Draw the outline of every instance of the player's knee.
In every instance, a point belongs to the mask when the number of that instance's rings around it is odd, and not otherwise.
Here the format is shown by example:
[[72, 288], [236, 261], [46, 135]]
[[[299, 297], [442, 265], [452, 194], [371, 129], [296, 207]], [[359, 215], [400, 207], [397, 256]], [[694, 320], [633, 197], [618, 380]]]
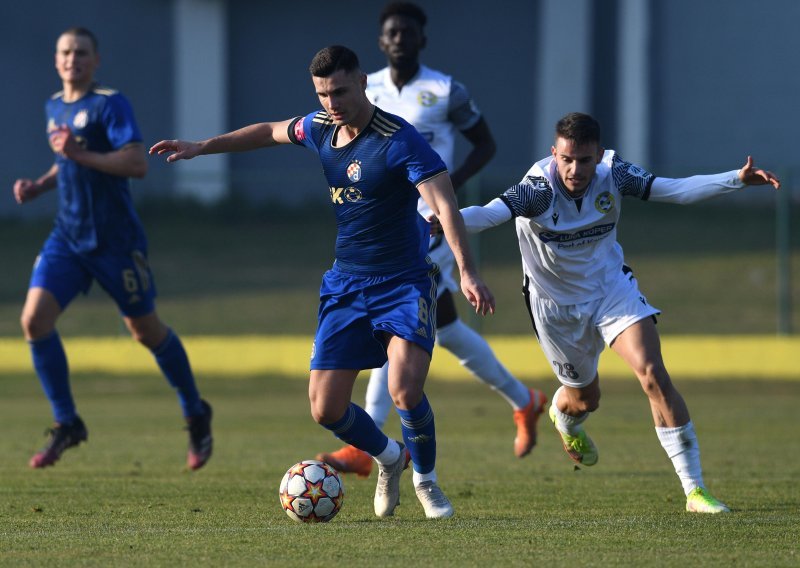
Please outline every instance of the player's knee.
[[662, 397], [666, 391], [672, 388], [671, 380], [665, 368], [661, 365], [653, 365], [651, 364], [644, 367], [641, 371], [637, 372], [642, 388], [649, 398], [657, 397]]
[[24, 310], [21, 315], [20, 322], [25, 338], [29, 340], [33, 340], [41, 338], [51, 333], [54, 328], [54, 323], [43, 317], [35, 311]]

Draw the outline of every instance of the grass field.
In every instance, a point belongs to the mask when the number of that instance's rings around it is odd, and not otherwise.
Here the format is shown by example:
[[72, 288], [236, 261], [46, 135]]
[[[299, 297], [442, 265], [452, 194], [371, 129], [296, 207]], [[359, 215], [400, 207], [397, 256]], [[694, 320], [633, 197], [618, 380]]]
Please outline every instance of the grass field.
[[[11, 566], [205, 565], [364, 566], [406, 566], [419, 563], [434, 566], [544, 565], [795, 566], [800, 562], [800, 453], [799, 382], [790, 381], [686, 381], [680, 385], [690, 405], [700, 438], [706, 483], [735, 510], [727, 516], [696, 516], [684, 512], [681, 488], [655, 436], [645, 399], [633, 380], [606, 381], [602, 409], [591, 419], [591, 432], [601, 451], [600, 463], [591, 468], [573, 468], [550, 425], [543, 422], [539, 445], [530, 457], [518, 461], [512, 454], [513, 427], [507, 406], [475, 382], [430, 380], [428, 391], [437, 415], [440, 478], [458, 513], [449, 521], [425, 521], [407, 477], [402, 484], [402, 501], [394, 518], [379, 521], [370, 510], [375, 477], [365, 480], [345, 476], [346, 496], [341, 514], [328, 525], [302, 525], [290, 521], [280, 509], [276, 490], [285, 468], [322, 450], [337, 447], [336, 441], [308, 417], [305, 381], [279, 376], [203, 378], [202, 389], [215, 408], [216, 453], [206, 468], [191, 474], [183, 469], [186, 442], [174, 399], [156, 373], [111, 377], [77, 372], [72, 383], [90, 432], [89, 443], [69, 451], [57, 466], [36, 472], [26, 466], [49, 412], [32, 375], [5, 374], [0, 377], [0, 453], [0, 564]], [[537, 381], [536, 385], [551, 393], [553, 381]], [[364, 381], [359, 381], [357, 398], [363, 399]], [[398, 435], [394, 419], [388, 433]]]
[[[49, 223], [0, 222], [3, 275], [0, 285], [0, 566], [170, 566], [194, 564], [214, 566], [412, 566], [554, 565], [559, 566], [800, 566], [800, 440], [798, 338], [776, 338], [774, 238], [771, 211], [705, 206], [684, 208], [627, 203], [620, 238], [649, 300], [665, 312], [659, 320], [668, 365], [689, 404], [699, 434], [706, 480], [713, 492], [734, 507], [732, 516], [687, 515], [678, 481], [655, 436], [644, 394], [611, 356], [601, 362], [604, 393], [601, 409], [588, 424], [602, 454], [597, 467], [574, 469], [549, 424], [543, 424], [539, 447], [524, 461], [512, 457], [513, 426], [508, 406], [464, 375], [449, 355], [435, 356], [428, 391], [437, 416], [440, 481], [457, 508], [454, 520], [426, 522], [406, 478], [402, 503], [393, 519], [377, 520], [370, 509], [375, 480], [345, 479], [347, 493], [342, 513], [328, 525], [296, 525], [281, 512], [276, 491], [283, 473], [292, 464], [338, 444], [309, 418], [305, 377], [309, 337], [315, 325], [319, 279], [332, 257], [333, 220], [326, 209], [299, 218], [268, 211], [173, 209], [144, 208], [162, 317], [181, 334], [194, 361], [203, 392], [215, 407], [215, 456], [205, 469], [191, 474], [184, 469], [186, 442], [176, 402], [146, 352], [126, 338], [112, 304], [97, 290], [78, 300], [58, 323], [72, 364], [74, 392], [90, 433], [89, 443], [69, 452], [56, 467], [32, 472], [26, 462], [42, 442], [50, 411], [33, 374], [18, 323], [31, 263], [49, 229]], [[512, 371], [549, 394], [556, 388], [534, 341], [520, 297], [519, 255], [511, 226], [485, 234], [480, 247], [482, 272], [498, 299], [498, 314], [479, 323]], [[793, 327], [800, 330], [800, 230], [793, 233]], [[359, 380], [355, 400], [362, 401], [366, 381]]]

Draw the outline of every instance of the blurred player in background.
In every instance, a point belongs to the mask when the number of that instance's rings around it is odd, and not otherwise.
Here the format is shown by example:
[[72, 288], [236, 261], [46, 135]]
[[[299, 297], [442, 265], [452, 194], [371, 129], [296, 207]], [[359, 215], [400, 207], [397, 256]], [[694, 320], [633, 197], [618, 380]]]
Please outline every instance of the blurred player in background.
[[142, 139], [128, 100], [120, 92], [95, 84], [94, 75], [99, 63], [96, 37], [86, 28], [70, 28], [57, 39], [55, 65], [64, 87], [46, 102], [47, 134], [56, 159], [52, 167], [38, 179], [17, 179], [12, 191], [20, 205], [58, 187], [59, 207], [54, 228], [36, 260], [21, 318], [23, 332], [30, 345], [34, 366], [52, 408], [55, 422], [45, 447], [31, 458], [30, 467], [39, 468], [54, 464], [67, 449], [87, 440], [87, 429], [76, 410], [70, 388], [67, 359], [55, 324], [60, 315], [80, 292], [87, 293], [94, 279], [114, 299], [133, 338], [150, 349], [169, 383], [176, 389], [189, 431], [188, 467], [198, 470], [212, 454], [211, 407], [200, 398], [187, 356], [178, 336], [160, 320], [155, 310], [156, 289], [147, 260], [147, 241], [130, 196], [128, 177], [144, 177], [148, 167]]
[[755, 168], [750, 156], [741, 169], [718, 174], [676, 179], [658, 177], [624, 160], [612, 150], [604, 151], [600, 144], [600, 125], [589, 115], [572, 112], [557, 123], [552, 155], [534, 164], [520, 182], [483, 207], [461, 209], [469, 231], [482, 230], [515, 218], [524, 272], [525, 295], [534, 330], [544, 352], [562, 386], [554, 393], [549, 414], [560, 435], [566, 452], [575, 461], [588, 467], [598, 462], [598, 450], [583, 428], [583, 422], [598, 408], [600, 396], [598, 362], [605, 341], [634, 371], [649, 399], [658, 439], [673, 463], [687, 498], [686, 511], [704, 513], [729, 512], [728, 507], [708, 493], [703, 482], [697, 437], [684, 400], [673, 385], [663, 362], [655, 318], [659, 311], [648, 304], [624, 259], [615, 235], [623, 197], [678, 203], [690, 203], [752, 185], [771, 184], [778, 189], [781, 183], [772, 173]]
[[[374, 502], [375, 514], [380, 517], [392, 515], [399, 500], [400, 475], [412, 458], [414, 488], [428, 518], [443, 518], [453, 515], [453, 507], [438, 485], [435, 469], [436, 443], [433, 412], [423, 390], [434, 342], [436, 307], [436, 265], [427, 258], [429, 226], [415, 211], [420, 193], [433, 211], [442, 216], [444, 232], [451, 244], [461, 272], [462, 292], [481, 315], [494, 309], [494, 298], [478, 277], [469, 254], [465, 232], [445, 164], [418, 132], [404, 120], [376, 108], [365, 96], [366, 76], [360, 69], [357, 55], [343, 46], [330, 46], [315, 54], [309, 69], [323, 110], [285, 121], [256, 124], [200, 142], [162, 141], [153, 146], [150, 153], [167, 154], [169, 162], [205, 154], [248, 150], [290, 143], [308, 147], [319, 155], [337, 219], [336, 259], [332, 268], [325, 273], [320, 292], [319, 321], [312, 350], [309, 395], [313, 418], [339, 438], [374, 457], [380, 468]], [[389, 387], [402, 419], [402, 443], [388, 438], [363, 409], [351, 402], [352, 390], [359, 370], [382, 366], [388, 359], [390, 363]]]
[[[420, 64], [419, 54], [426, 44], [424, 29], [427, 19], [423, 10], [413, 3], [397, 2], [386, 5], [380, 16], [379, 48], [387, 57], [388, 66], [368, 76], [367, 95], [373, 103], [383, 110], [400, 116], [409, 121], [433, 147], [448, 167], [456, 191], [491, 159], [495, 152], [495, 145], [489, 127], [464, 86], [449, 76]], [[439, 235], [430, 239], [430, 257], [440, 268], [437, 303], [436, 342], [454, 355], [464, 367], [502, 396], [512, 407], [517, 430], [514, 442], [514, 454], [520, 458], [530, 453], [536, 442], [536, 425], [547, 401], [543, 392], [529, 389], [513, 376], [498, 360], [485, 339], [459, 319], [452, 294], [459, 287], [453, 278], [454, 258], [446, 240]], [[366, 397], [366, 411], [381, 428], [384, 424], [393, 405], [388, 386], [388, 364], [371, 372]], [[341, 472], [351, 472], [365, 477], [370, 475], [373, 461], [368, 454], [348, 445], [334, 452], [317, 454], [317, 458], [332, 465]], [[454, 144], [457, 130], [461, 132], [473, 147], [459, 169], [454, 168]], [[427, 218], [431, 212], [424, 200], [420, 198], [418, 205], [419, 214]]]

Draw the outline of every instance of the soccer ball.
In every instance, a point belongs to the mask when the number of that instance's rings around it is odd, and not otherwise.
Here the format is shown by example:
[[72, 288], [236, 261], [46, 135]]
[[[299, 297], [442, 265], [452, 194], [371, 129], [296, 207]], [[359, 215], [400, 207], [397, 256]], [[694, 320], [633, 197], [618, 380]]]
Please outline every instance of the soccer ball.
[[281, 506], [288, 516], [298, 522], [328, 522], [338, 513], [341, 508], [344, 496], [344, 487], [340, 476], [336, 470], [326, 463], [315, 460], [305, 460], [294, 465], [286, 473], [281, 481], [279, 491]]

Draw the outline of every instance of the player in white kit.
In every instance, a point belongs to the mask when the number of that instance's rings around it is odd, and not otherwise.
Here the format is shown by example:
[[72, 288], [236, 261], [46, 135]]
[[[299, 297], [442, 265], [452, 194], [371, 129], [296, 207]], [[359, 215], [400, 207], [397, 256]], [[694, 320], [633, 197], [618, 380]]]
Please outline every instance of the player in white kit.
[[[368, 76], [367, 95], [373, 104], [382, 109], [405, 118], [418, 130], [445, 162], [456, 191], [494, 156], [495, 144], [487, 124], [464, 86], [445, 74], [420, 64], [419, 53], [426, 41], [424, 30], [426, 16], [418, 6], [405, 2], [389, 3], [381, 13], [379, 46], [387, 58], [388, 66]], [[536, 442], [536, 424], [548, 401], [544, 393], [527, 387], [514, 377], [498, 360], [485, 339], [458, 318], [451, 292], [461, 290], [453, 277], [454, 257], [445, 239], [439, 235], [431, 238], [429, 256], [440, 268], [441, 279], [438, 283], [436, 342], [456, 356], [461, 364], [480, 380], [499, 393], [513, 408], [513, 418], [517, 429], [514, 445], [515, 456], [522, 457], [530, 453]], [[366, 411], [380, 427], [384, 425], [392, 406], [392, 399], [388, 392], [388, 365], [372, 371], [366, 395]], [[369, 476], [373, 461], [370, 456], [350, 445], [334, 452], [317, 454], [317, 459], [328, 462], [339, 471]], [[462, 167], [454, 168], [454, 147], [456, 132], [461, 132], [473, 146]], [[417, 209], [426, 219], [432, 212], [421, 198]]]
[[755, 167], [750, 156], [741, 169], [718, 174], [676, 179], [657, 177], [600, 146], [600, 125], [589, 115], [574, 112], [558, 121], [552, 155], [535, 163], [520, 182], [483, 207], [469, 207], [461, 210], [469, 231], [479, 231], [515, 219], [523, 267], [526, 299], [534, 330], [544, 352], [562, 386], [554, 393], [549, 414], [560, 434], [566, 452], [574, 461], [590, 467], [598, 461], [598, 450], [581, 425], [600, 404], [598, 360], [605, 343], [618, 353], [635, 373], [649, 399], [658, 439], [673, 463], [687, 498], [686, 511], [705, 513], [729, 512], [728, 507], [710, 494], [704, 486], [697, 439], [686, 404], [673, 385], [663, 362], [654, 315], [660, 312], [647, 303], [623, 257], [616, 233], [623, 197], [677, 203], [690, 203], [752, 185], [770, 184], [779, 189], [780, 181], [770, 172]]

